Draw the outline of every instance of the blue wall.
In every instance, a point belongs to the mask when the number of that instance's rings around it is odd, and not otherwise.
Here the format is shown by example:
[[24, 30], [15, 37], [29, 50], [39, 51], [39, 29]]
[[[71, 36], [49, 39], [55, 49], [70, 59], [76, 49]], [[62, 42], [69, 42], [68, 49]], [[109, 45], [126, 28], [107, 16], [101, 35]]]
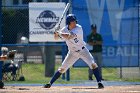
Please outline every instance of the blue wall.
[[[138, 56], [140, 52], [138, 48], [138, 44], [139, 39], [138, 34], [138, 0], [124, 0], [122, 14], [119, 12], [115, 14], [117, 15], [113, 15], [117, 10], [115, 6], [115, 5], [109, 3], [108, 0], [99, 0], [97, 4], [101, 4], [104, 1], [103, 12], [102, 18], [97, 21], [101, 21], [101, 25], [96, 28], [100, 29], [99, 32], [102, 35], [103, 39], [103, 66], [114, 66], [112, 67], [125, 66], [125, 67], [129, 66], [133, 67], [134, 66], [139, 66], [138, 58], [139, 58]], [[86, 0], [77, 0], [72, 0], [73, 13], [77, 16], [78, 22], [81, 26], [82, 25], [84, 32], [84, 39], [86, 42], [87, 38], [86, 40], [87, 35], [91, 32], [90, 27], [91, 24], [88, 12], [87, 4]], [[77, 66], [85, 66], [85, 64], [80, 61], [79, 61], [74, 65]], [[117, 0], [119, 6], [121, 6], [122, 3], [121, 0]], [[116, 34], [114, 29], [118, 29], [119, 27], [118, 33]], [[98, 15], [98, 11], [94, 11], [96, 15], [97, 13]], [[113, 11], [110, 9], [114, 8], [114, 10]], [[93, 7], [95, 3], [93, 3]], [[95, 0], [92, 1], [95, 2]], [[111, 14], [112, 12], [112, 16]], [[119, 22], [120, 20], [120, 24]]]

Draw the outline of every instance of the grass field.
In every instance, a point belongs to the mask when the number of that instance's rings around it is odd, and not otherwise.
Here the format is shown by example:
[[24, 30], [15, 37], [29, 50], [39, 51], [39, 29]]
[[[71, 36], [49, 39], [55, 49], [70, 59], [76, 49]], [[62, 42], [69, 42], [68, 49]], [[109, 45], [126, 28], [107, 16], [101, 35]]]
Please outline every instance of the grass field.
[[[7, 81], [4, 83], [38, 83], [43, 84], [49, 82], [49, 81], [51, 78], [49, 77], [45, 77], [44, 72], [45, 74], [45, 65], [43, 64], [35, 64], [31, 63], [33, 64], [29, 63], [31, 64], [23, 64], [23, 74], [26, 80], [24, 81]], [[70, 83], [80, 83], [82, 81], [88, 80], [88, 68], [86, 67], [84, 68], [70, 68], [70, 81], [63, 80], [60, 78], [55, 82], [57, 83], [65, 84]], [[120, 79], [118, 75], [116, 74], [118, 73], [116, 68], [103, 68], [103, 75], [104, 79], [106, 79], [108, 81], [130, 81], [135, 82], [140, 81], [140, 79]], [[55, 70], [57, 70], [60, 65], [60, 63], [57, 63], [55, 67]]]

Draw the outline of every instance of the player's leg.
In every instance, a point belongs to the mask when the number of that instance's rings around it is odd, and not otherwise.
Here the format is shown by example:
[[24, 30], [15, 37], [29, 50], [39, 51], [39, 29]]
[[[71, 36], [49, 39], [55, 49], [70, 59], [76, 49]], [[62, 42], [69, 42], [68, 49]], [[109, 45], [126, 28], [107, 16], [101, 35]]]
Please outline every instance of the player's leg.
[[92, 69], [88, 68], [88, 78], [89, 80], [93, 80], [92, 75], [93, 77], [93, 73]]
[[95, 75], [97, 82], [101, 82], [101, 79], [99, 73], [98, 67], [94, 60], [94, 59], [88, 50], [86, 48], [81, 52], [80, 56], [88, 65], [90, 68], [91, 69], [92, 69], [94, 75]]
[[63, 62], [62, 65], [54, 75], [48, 84], [45, 85], [44, 88], [50, 88], [53, 83], [60, 77], [62, 73], [66, 73], [65, 72], [68, 68], [74, 64], [74, 62], [79, 58], [74, 55], [72, 54], [74, 53], [68, 52], [68, 53]]
[[[92, 76], [93, 76], [93, 70], [89, 67], [88, 73], [89, 72], [89, 80], [92, 80]], [[92, 56], [94, 56], [94, 60], [96, 62], [97, 59], [97, 56], [95, 55], [95, 53], [92, 53]], [[98, 67], [100, 67], [98, 66]], [[98, 65], [98, 64], [97, 65]]]
[[97, 64], [98, 66], [101, 79], [103, 80], [102, 75], [102, 53], [100, 52], [98, 53], [96, 53], [97, 59]]
[[101, 79], [98, 67], [94, 60], [94, 59], [91, 54], [86, 47], [81, 53], [80, 51], [80, 56], [88, 65], [93, 71], [93, 73], [98, 83], [98, 88], [104, 88], [103, 84], [101, 83]]
[[[102, 65], [101, 60], [101, 55], [102, 57], [101, 53], [92, 53], [92, 55], [94, 58], [95, 63], [98, 65], [99, 73], [102, 80], [102, 74], [101, 69]], [[100, 55], [99, 56], [99, 54], [100, 54]]]
[[16, 72], [18, 68], [14, 65], [16, 64], [10, 64], [12, 65], [11, 69], [12, 73], [12, 78], [13, 76], [12, 80], [14, 81], [16, 78]]

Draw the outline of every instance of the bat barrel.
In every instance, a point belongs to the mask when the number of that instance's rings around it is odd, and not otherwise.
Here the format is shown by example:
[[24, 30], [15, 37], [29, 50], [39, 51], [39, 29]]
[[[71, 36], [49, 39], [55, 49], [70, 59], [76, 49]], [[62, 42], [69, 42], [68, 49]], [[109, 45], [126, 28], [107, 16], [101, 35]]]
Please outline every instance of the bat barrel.
[[59, 22], [58, 21], [58, 26], [60, 26], [62, 19], [63, 21], [64, 16], [67, 12], [70, 6], [70, 2], [69, 4], [68, 2], [64, 10]]

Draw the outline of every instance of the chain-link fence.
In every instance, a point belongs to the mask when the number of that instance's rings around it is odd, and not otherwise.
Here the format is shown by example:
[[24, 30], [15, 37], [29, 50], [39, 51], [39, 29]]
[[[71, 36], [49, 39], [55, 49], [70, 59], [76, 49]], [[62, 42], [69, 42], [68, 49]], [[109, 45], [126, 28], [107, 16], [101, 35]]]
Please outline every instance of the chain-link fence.
[[[99, 3], [98, 0], [89, 0], [89, 2], [85, 0], [81, 0], [81, 3], [78, 4], [79, 0], [71, 0], [72, 11], [77, 17], [79, 25], [80, 23], [83, 27], [84, 33], [84, 38], [86, 42], [87, 40], [86, 36], [90, 34], [90, 24], [97, 24], [98, 32], [102, 35], [103, 39], [103, 49], [102, 53], [103, 59], [103, 78], [107, 80], [120, 80], [121, 78], [125, 78], [129, 79], [133, 81], [139, 80], [140, 70], [140, 51], [139, 46], [140, 42], [139, 20], [139, 9], [138, 0], [130, 0], [130, 3], [126, 0], [121, 0], [125, 2], [120, 2], [120, 7], [122, 3], [123, 5], [121, 10], [119, 6], [114, 7], [108, 2], [112, 2], [109, 0], [105, 0], [105, 2], [102, 1]], [[9, 50], [17, 50], [17, 53], [15, 57], [15, 61], [22, 61], [22, 73], [25, 77], [26, 81], [32, 83], [41, 83], [48, 80], [50, 80], [44, 76], [49, 76], [49, 77], [53, 75], [55, 70], [59, 67], [62, 61], [67, 50], [66, 51], [65, 43], [38, 42], [29, 42], [29, 22], [34, 20], [29, 19], [29, 12], [28, 1], [32, 2], [33, 0], [24, 0], [28, 2], [20, 2], [23, 0], [13, 0], [6, 2], [6, 0], [3, 0], [2, 7], [2, 37], [2, 47], [8, 47]], [[84, 68], [80, 65], [83, 63], [79, 63], [78, 66], [82, 68], [71, 68], [70, 73], [71, 80], [88, 80], [88, 67]], [[93, 3], [98, 3], [103, 7], [96, 6], [92, 6]], [[37, 1], [46, 3], [45, 0], [37, 0]], [[58, 2], [64, 0], [53, 0]], [[80, 77], [76, 75], [80, 73]], [[51, 72], [45, 72], [49, 70]], [[46, 0], [49, 2], [51, 0]]]
[[[88, 36], [90, 33], [89, 31], [91, 30], [90, 27], [91, 24], [96, 24], [97, 26], [97, 32], [101, 34], [103, 38], [103, 49], [102, 53], [103, 57], [103, 63], [102, 65], [106, 68], [104, 69], [112, 70], [107, 67], [113, 67], [117, 68], [118, 76], [121, 78], [138, 78], [139, 76], [139, 66], [140, 62], [139, 57], [140, 50], [139, 45], [139, 34], [140, 36], [139, 29], [139, 4], [138, 0], [130, 0], [130, 3], [126, 0], [119, 1], [119, 0], [112, 1], [110, 0], [104, 0], [100, 2], [99, 0], [91, 0], [87, 1], [83, 0], [79, 3], [78, 1], [73, 1], [72, 4], [73, 11], [72, 12], [77, 15], [78, 21], [83, 27], [84, 31], [85, 31], [84, 36], [86, 41], [87, 34]], [[83, 66], [84, 64], [80, 65]]]

